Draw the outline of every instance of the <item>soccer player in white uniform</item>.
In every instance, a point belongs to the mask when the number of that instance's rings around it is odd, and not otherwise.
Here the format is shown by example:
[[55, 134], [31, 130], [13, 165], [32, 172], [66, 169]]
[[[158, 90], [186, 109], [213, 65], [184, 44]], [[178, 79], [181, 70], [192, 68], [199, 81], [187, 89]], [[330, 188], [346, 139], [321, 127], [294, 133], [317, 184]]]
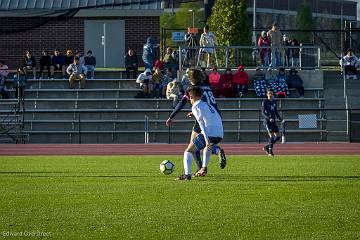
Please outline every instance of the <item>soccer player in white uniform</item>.
[[184, 153], [184, 175], [180, 175], [176, 180], [191, 180], [191, 173], [192, 157], [195, 151], [200, 148], [204, 149], [203, 152], [203, 160], [201, 169], [196, 173], [196, 176], [205, 176], [213, 148], [222, 141], [224, 133], [223, 128], [222, 119], [220, 115], [216, 109], [206, 102], [201, 100], [202, 96], [202, 89], [198, 87], [194, 87], [189, 90], [190, 100], [192, 107], [192, 114], [196, 119], [200, 127], [201, 131], [197, 139], [198, 141], [193, 143], [188, 146]]

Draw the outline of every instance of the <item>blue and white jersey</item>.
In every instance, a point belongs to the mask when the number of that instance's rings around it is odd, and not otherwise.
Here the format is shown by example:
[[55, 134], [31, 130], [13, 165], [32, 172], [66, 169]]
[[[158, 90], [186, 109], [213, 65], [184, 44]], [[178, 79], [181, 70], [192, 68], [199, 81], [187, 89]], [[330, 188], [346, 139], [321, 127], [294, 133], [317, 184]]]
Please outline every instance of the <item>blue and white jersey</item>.
[[280, 118], [280, 116], [277, 110], [277, 105], [275, 100], [271, 100], [265, 99], [262, 104], [262, 113], [265, 119], [268, 120], [273, 119]]
[[223, 138], [224, 133], [223, 128], [222, 119], [221, 117], [214, 107], [202, 100], [198, 100], [193, 104], [192, 108], [192, 112], [195, 118], [199, 124], [201, 131], [201, 132], [204, 136], [205, 139], [208, 139], [210, 137], [218, 137]]
[[190, 85], [188, 89], [186, 91], [184, 95], [177, 105], [173, 111], [170, 115], [170, 119], [174, 118], [179, 111], [186, 105], [186, 102], [190, 101], [189, 90], [190, 89], [193, 87], [198, 87], [202, 89], [202, 96], [201, 100], [207, 103], [215, 109], [221, 117], [221, 113], [217, 106], [216, 100], [210, 87], [208, 84], [200, 84], [198, 85]]

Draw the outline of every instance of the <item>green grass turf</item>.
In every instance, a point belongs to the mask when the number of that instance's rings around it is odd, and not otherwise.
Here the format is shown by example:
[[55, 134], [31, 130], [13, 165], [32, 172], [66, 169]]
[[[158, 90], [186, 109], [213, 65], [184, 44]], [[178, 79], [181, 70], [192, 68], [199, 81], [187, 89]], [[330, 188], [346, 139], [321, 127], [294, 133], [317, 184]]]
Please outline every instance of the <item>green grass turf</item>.
[[[360, 156], [278, 156], [271, 158], [264, 156], [230, 156], [227, 168], [223, 170], [219, 169], [216, 158], [210, 163], [208, 176], [183, 182], [174, 181], [175, 176], [182, 173], [182, 156], [93, 156], [89, 157], [69, 156], [40, 157], [0, 157], [0, 235], [6, 239], [25, 239], [21, 237], [6, 237], [7, 234], [48, 234], [54, 239], [227, 239], [322, 239], [326, 240], [345, 239], [360, 239]], [[176, 163], [176, 172], [168, 177], [159, 173], [159, 163], [164, 159], [169, 159]]]

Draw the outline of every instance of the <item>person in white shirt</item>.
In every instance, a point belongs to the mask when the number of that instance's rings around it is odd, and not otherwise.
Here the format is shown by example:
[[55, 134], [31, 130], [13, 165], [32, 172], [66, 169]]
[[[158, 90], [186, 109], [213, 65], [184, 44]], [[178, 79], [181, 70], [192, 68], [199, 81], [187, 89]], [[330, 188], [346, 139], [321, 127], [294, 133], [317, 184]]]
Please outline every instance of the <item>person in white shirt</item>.
[[348, 49], [346, 55], [340, 59], [339, 63], [341, 67], [343, 67], [345, 72], [346, 78], [346, 79], [350, 79], [351, 78], [355, 80], [357, 80], [357, 69], [360, 64], [359, 58], [358, 58], [353, 54], [353, 50], [352, 49]]
[[184, 155], [183, 164], [184, 162], [184, 175], [180, 175], [176, 180], [191, 180], [191, 174], [192, 156], [196, 150], [200, 146], [202, 146], [203, 152], [203, 159], [202, 168], [194, 176], [206, 176], [208, 166], [212, 151], [217, 148], [217, 144], [221, 142], [224, 136], [224, 132], [223, 128], [222, 119], [219, 113], [211, 105], [206, 102], [201, 100], [202, 96], [202, 91], [200, 87], [195, 87], [189, 90], [190, 100], [192, 107], [192, 114], [195, 118], [199, 124], [201, 131], [200, 135], [199, 133], [200, 138], [197, 138], [197, 143], [190, 144], [188, 148], [185, 150]]
[[211, 65], [211, 57], [214, 53], [216, 59], [216, 55], [215, 48], [216, 38], [214, 34], [211, 32], [209, 32], [209, 27], [207, 26], [205, 26], [203, 31], [205, 31], [201, 34], [200, 41], [200, 46], [203, 47], [201, 50], [202, 53], [207, 55], [207, 67], [210, 67]]
[[69, 78], [69, 86], [71, 89], [74, 88], [74, 84], [75, 80], [80, 80], [80, 85], [81, 89], [84, 89], [85, 85], [85, 77], [87, 73], [87, 71], [86, 67], [82, 64], [80, 64], [79, 58], [75, 57], [72, 64], [69, 65], [66, 71], [70, 77]]

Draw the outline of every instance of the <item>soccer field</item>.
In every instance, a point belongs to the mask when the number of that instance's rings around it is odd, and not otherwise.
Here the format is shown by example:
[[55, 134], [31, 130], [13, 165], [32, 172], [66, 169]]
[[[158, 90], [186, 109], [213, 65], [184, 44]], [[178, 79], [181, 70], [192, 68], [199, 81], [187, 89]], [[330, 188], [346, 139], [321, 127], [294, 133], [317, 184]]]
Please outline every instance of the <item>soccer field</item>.
[[[360, 239], [360, 156], [276, 156], [272, 158], [265, 156], [228, 156], [228, 166], [222, 171], [218, 166], [217, 159], [213, 157], [209, 167], [209, 174], [202, 178], [195, 178], [191, 181], [174, 181], [175, 177], [183, 172], [181, 156], [76, 156], [6, 157], [0, 156], [0, 232], [5, 239], [24, 239], [25, 234], [42, 239], [50, 238], [55, 239], [230, 239], [327, 239]], [[175, 163], [175, 172], [167, 177], [159, 172], [159, 163], [165, 159], [169, 159]]]

